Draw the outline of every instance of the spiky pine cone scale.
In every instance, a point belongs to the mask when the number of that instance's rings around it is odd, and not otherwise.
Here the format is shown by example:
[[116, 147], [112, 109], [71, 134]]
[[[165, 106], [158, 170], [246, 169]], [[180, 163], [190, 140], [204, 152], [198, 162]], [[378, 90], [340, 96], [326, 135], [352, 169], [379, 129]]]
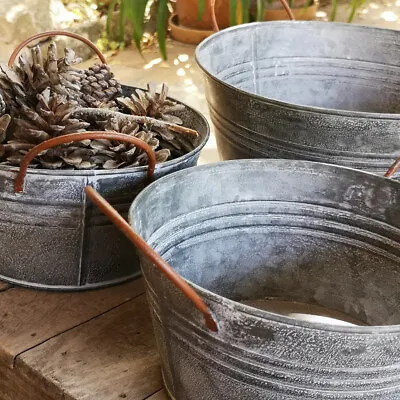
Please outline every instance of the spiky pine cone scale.
[[130, 97], [123, 97], [117, 98], [117, 102], [123, 107], [130, 111], [132, 114], [137, 115], [146, 116], [167, 121], [179, 125], [180, 125], [184, 122], [177, 116], [173, 114], [179, 112], [186, 110], [184, 105], [168, 99], [168, 88], [166, 84], [163, 84], [159, 94], [154, 84], [148, 84], [148, 91], [146, 92], [139, 89], [135, 90]]
[[[13, 165], [18, 165], [21, 159], [29, 149], [42, 142], [56, 136], [63, 135], [68, 133], [85, 131], [90, 125], [88, 122], [76, 120], [69, 117], [74, 107], [72, 103], [67, 101], [55, 93], [50, 95], [50, 89], [46, 89], [43, 93], [37, 95], [37, 103], [35, 108], [30, 108], [18, 98], [20, 114], [20, 117], [13, 120], [14, 125], [13, 140], [2, 146], [6, 163]], [[60, 168], [64, 165], [61, 156], [56, 152], [51, 149], [44, 152], [35, 159], [35, 162], [45, 168]]]
[[82, 96], [83, 99], [89, 107], [98, 107], [115, 108], [117, 107], [116, 98], [122, 94], [122, 89], [120, 83], [114, 79], [114, 76], [109, 66], [102, 64], [95, 64], [95, 65], [84, 71], [84, 75], [81, 81], [83, 95]]
[[[138, 147], [132, 144], [107, 140], [97, 140], [92, 142], [90, 146], [97, 151], [97, 155], [101, 155], [109, 158], [103, 163], [102, 167], [106, 169], [129, 168], [147, 164], [147, 154]], [[169, 158], [170, 154], [169, 150], [160, 152], [159, 147], [159, 142], [154, 132], [142, 130], [146, 128], [133, 122], [124, 123], [115, 118], [106, 121], [100, 122], [102, 129], [125, 134], [133, 136], [141, 140], [150, 146], [155, 150], [156, 158], [157, 162], [164, 162]]]

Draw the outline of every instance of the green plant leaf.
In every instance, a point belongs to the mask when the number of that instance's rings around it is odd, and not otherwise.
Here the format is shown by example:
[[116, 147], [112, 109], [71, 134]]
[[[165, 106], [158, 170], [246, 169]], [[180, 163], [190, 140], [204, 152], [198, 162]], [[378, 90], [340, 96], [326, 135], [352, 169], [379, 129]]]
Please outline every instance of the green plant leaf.
[[338, 4], [338, 0], [332, 0], [332, 8], [330, 16], [330, 22], [335, 21], [336, 17]]
[[141, 52], [141, 42], [143, 37], [144, 31], [144, 23], [146, 8], [147, 4], [149, 0], [125, 0], [126, 2], [127, 12], [128, 18], [132, 21], [133, 25], [133, 38], [137, 48]]
[[358, 0], [351, 0], [351, 11], [348, 19], [348, 23], [351, 23], [353, 20], [355, 16], [358, 5], [359, 5]]
[[109, 6], [107, 14], [106, 28], [106, 32], [108, 36], [110, 35], [111, 31], [111, 27], [113, 18], [113, 14], [118, 0], [112, 0]]
[[259, 21], [263, 21], [264, 19], [264, 12], [265, 4], [264, 0], [257, 0], [257, 13], [256, 20]]
[[124, 41], [125, 22], [126, 16], [125, 4], [125, 0], [121, 0], [120, 8], [119, 13], [119, 28], [118, 33], [119, 41], [122, 42]]
[[308, 7], [313, 3], [313, 0], [307, 0], [303, 7], [303, 12], [305, 12]]
[[167, 27], [168, 11], [168, 0], [160, 0], [159, 5], [157, 16], [157, 34], [159, 45], [160, 51], [165, 61], [167, 59], [166, 40]]
[[205, 8], [206, 0], [199, 0], [198, 3], [198, 21], [202, 20], [203, 17], [205, 12]]
[[237, 4], [236, 0], [230, 0], [229, 3], [229, 24], [232, 26], [236, 25], [236, 16]]
[[237, 24], [237, 0], [230, 0], [230, 8], [229, 12], [230, 16], [230, 25], [233, 26]]
[[249, 14], [250, 8], [250, 0], [241, 0], [242, 2], [242, 16], [243, 14], [242, 21], [244, 23], [248, 23], [250, 20], [250, 12]]

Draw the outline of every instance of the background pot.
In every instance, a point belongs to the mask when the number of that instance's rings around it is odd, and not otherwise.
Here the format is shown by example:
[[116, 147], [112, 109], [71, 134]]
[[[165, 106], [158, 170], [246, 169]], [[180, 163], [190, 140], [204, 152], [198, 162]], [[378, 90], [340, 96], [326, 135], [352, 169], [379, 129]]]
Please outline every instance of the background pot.
[[[293, 2], [291, 9], [296, 20], [311, 20], [315, 19], [318, 8], [318, 4], [314, 2], [306, 7], [307, 1], [302, 0], [302, 1]], [[271, 4], [268, 4], [264, 12], [264, 20], [269, 21], [288, 20], [289, 18], [287, 13], [284, 9], [279, 1], [275, 1]]]
[[170, 32], [173, 39], [183, 43], [192, 44], [196, 45], [200, 43], [205, 39], [215, 33], [211, 30], [189, 28], [185, 26], [179, 24], [178, 17], [176, 14], [172, 14], [169, 20]]
[[[211, 12], [208, 1], [206, 1], [205, 10], [204, 14], [201, 20], [199, 20], [199, 7], [198, 0], [176, 0], [175, 9], [177, 16], [179, 25], [198, 30], [206, 30], [213, 31], [211, 16]], [[229, 14], [229, 0], [216, 0], [215, 8], [216, 18], [220, 29], [230, 27]]]
[[[399, 290], [400, 242], [400, 183], [351, 169], [305, 161], [269, 160], [241, 160], [197, 167], [165, 177], [149, 186], [137, 197], [130, 211], [130, 220], [134, 228], [192, 287], [207, 305], [217, 324], [217, 332], [206, 329], [202, 315], [186, 297], [142, 253], [141, 260], [166, 386], [173, 399], [207, 399], [230, 400], [234, 397], [243, 400], [394, 400], [400, 397], [400, 294]], [[242, 304], [270, 298], [317, 305], [344, 313], [359, 322], [359, 326], [333, 326], [296, 320]]]
[[222, 159], [253, 158], [288, 158], [327, 162], [361, 169], [374, 173], [383, 174], [387, 167], [400, 153], [400, 93], [397, 89], [400, 84], [400, 68], [398, 62], [398, 44], [400, 40], [400, 31], [373, 28], [347, 24], [318, 22], [289, 22], [281, 21], [243, 25], [219, 32], [201, 43], [196, 50], [197, 61], [205, 73], [206, 93], [212, 119], [215, 126], [218, 150]]
[[[128, 240], [88, 202], [84, 193], [85, 186], [90, 185], [94, 187], [116, 207], [122, 215], [126, 216], [131, 200], [143, 189], [147, 166], [121, 170], [58, 171], [29, 169], [25, 179], [23, 194], [14, 194], [14, 182], [18, 172], [18, 168], [0, 165], [0, 256], [0, 279], [18, 285], [56, 290], [79, 290], [102, 287], [124, 282], [140, 274], [139, 260], [135, 256]], [[198, 144], [195, 150], [179, 158], [157, 165], [155, 172], [155, 179], [196, 164], [201, 150], [209, 137], [209, 128], [207, 122], [203, 116], [189, 107], [180, 116], [187, 126], [197, 130], [200, 134]], [[135, 88], [123, 86], [124, 96], [129, 96]]]

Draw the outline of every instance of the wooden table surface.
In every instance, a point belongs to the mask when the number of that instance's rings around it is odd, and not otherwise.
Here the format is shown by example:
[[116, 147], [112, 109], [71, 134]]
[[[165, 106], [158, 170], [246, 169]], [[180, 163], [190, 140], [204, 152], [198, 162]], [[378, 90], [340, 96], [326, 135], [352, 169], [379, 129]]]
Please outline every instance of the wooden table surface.
[[122, 400], [167, 400], [162, 383], [158, 356], [156, 352], [150, 317], [144, 291], [143, 278], [129, 283], [108, 289], [78, 293], [60, 293], [37, 291], [13, 287], [0, 282], [0, 400]]

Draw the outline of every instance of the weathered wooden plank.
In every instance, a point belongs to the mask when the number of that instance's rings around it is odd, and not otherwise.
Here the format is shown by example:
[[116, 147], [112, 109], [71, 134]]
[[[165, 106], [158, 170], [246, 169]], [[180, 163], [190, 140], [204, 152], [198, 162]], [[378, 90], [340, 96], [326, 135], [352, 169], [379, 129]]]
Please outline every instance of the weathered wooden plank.
[[8, 284], [4, 282], [0, 281], [0, 292], [4, 291], [10, 288], [11, 285]]
[[0, 293], [0, 358], [12, 365], [15, 356], [67, 330], [77, 326], [143, 293], [144, 291], [143, 278], [129, 283], [108, 289], [77, 293], [60, 293], [37, 291], [15, 288]]
[[[54, 393], [54, 388], [50, 387], [54, 385], [48, 384], [45, 379], [38, 377], [34, 378], [21, 374], [4, 361], [0, 360], [0, 400], [53, 400], [56, 398], [50, 393]], [[61, 398], [64, 400], [74, 400], [67, 396], [66, 396]]]
[[169, 398], [165, 389], [163, 389], [161, 390], [155, 394], [149, 397], [147, 400], [167, 400], [171, 399]]
[[[30, 377], [34, 375], [40, 376], [58, 388], [59, 392], [67, 394], [74, 400], [120, 400], [125, 398], [131, 400], [143, 400], [162, 388], [162, 383], [158, 356], [156, 351], [155, 344], [148, 307], [143, 295], [121, 306], [70, 331], [66, 332], [19, 356], [16, 360], [15, 368], [19, 370], [23, 375]], [[55, 397], [51, 400], [61, 399], [61, 397]]]

